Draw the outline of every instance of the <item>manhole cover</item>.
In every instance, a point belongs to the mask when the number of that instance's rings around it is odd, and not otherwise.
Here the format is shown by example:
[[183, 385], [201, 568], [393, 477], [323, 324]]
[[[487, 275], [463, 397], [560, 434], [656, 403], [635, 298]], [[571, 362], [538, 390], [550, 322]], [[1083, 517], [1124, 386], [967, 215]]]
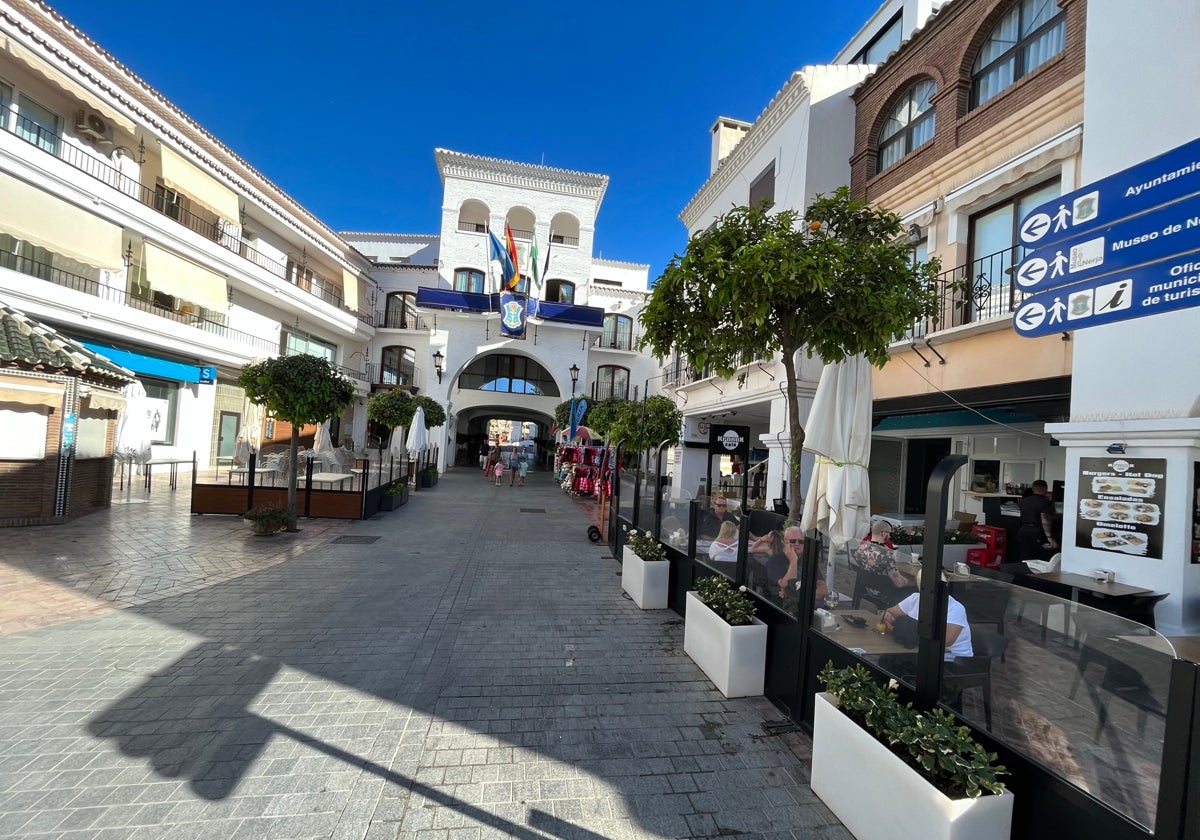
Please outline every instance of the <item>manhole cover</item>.
[[373, 544], [381, 538], [380, 536], [342, 536], [331, 541], [335, 544], [357, 544], [362, 545]]
[[547, 511], [545, 509], [527, 508], [519, 508], [520, 512], [525, 513], [530, 513], [543, 514]]

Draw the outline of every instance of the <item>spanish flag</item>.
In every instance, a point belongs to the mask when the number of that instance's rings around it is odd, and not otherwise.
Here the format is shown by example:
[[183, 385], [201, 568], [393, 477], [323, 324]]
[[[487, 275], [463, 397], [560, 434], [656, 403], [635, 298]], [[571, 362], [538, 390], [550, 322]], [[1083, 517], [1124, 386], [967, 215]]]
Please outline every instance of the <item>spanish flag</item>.
[[518, 268], [519, 264], [519, 258], [517, 249], [511, 228], [506, 221], [505, 228], [505, 240], [507, 252], [513, 268], [512, 275], [504, 279], [504, 288], [511, 290], [516, 290], [519, 282], [520, 276]]

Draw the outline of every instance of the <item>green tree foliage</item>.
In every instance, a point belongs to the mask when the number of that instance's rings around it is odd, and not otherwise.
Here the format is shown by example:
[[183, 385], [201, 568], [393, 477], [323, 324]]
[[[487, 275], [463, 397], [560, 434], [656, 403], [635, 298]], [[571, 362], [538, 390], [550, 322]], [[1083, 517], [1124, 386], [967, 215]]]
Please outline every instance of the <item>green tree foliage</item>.
[[270, 414], [291, 424], [290, 461], [293, 465], [288, 483], [288, 512], [294, 518], [290, 530], [295, 530], [297, 463], [299, 431], [301, 426], [328, 420], [341, 412], [354, 398], [354, 385], [323, 358], [302, 354], [274, 358], [242, 367], [237, 383], [246, 393], [251, 402], [264, 406]]
[[610, 397], [603, 400], [590, 404], [584, 416], [583, 422], [590, 430], [608, 440], [613, 440], [610, 433], [622, 407], [630, 403], [629, 401], [618, 397]]
[[793, 209], [770, 214], [768, 205], [735, 208], [690, 240], [683, 256], [676, 255], [660, 277], [640, 318], [644, 333], [638, 345], [664, 357], [677, 351], [696, 368], [711, 366], [721, 376], [730, 376], [745, 357], [770, 358], [778, 352], [785, 370], [790, 438], [790, 498], [794, 504], [800, 499], [799, 464], [806, 432], [800, 422], [795, 359], [800, 349], [832, 363], [860, 353], [877, 367], [889, 360], [888, 345], [917, 322], [938, 317], [938, 297], [934, 284], [939, 268], [936, 261], [913, 266], [911, 246], [903, 239], [899, 216], [850, 198], [845, 186], [830, 196], [818, 196], [802, 215]]
[[387, 429], [389, 435], [398, 427], [408, 427], [415, 413], [417, 403], [409, 392], [400, 388], [394, 388], [389, 390], [377, 392], [370, 397], [367, 403], [367, 414], [369, 419]]
[[434, 399], [426, 395], [418, 395], [413, 398], [416, 405], [420, 405], [424, 409], [425, 425], [427, 429], [435, 428], [445, 424], [447, 418], [444, 408]]
[[609, 439], [614, 442], [625, 440], [624, 451], [632, 453], [648, 451], [667, 440], [671, 446], [678, 444], [683, 420], [682, 413], [670, 398], [660, 395], [654, 395], [641, 402], [621, 401], [609, 432]]

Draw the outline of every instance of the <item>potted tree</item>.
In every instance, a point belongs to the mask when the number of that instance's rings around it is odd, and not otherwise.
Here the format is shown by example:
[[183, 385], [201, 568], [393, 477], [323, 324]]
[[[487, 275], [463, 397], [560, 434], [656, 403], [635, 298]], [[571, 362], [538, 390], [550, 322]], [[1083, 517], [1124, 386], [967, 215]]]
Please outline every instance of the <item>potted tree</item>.
[[670, 566], [663, 547], [650, 533], [629, 529], [622, 556], [622, 588], [640, 609], [667, 609], [669, 574]]
[[402, 480], [392, 483], [380, 498], [380, 506], [382, 510], [391, 511], [407, 503], [409, 499], [409, 486], [407, 481]]
[[686, 593], [684, 652], [694, 660], [727, 698], [763, 695], [766, 656], [767, 626], [754, 616], [755, 607], [744, 586], [735, 589], [726, 578], [715, 574], [700, 581], [696, 590]]
[[1014, 797], [999, 780], [1006, 769], [971, 736], [969, 728], [957, 725], [953, 716], [938, 709], [925, 714], [900, 703], [892, 687], [877, 684], [863, 665], [836, 670], [829, 662], [818, 676], [829, 690], [816, 696], [811, 787], [857, 840], [894, 840], [899, 837], [934, 838], [941, 840], [1009, 840]]
[[243, 516], [244, 521], [248, 524], [255, 535], [271, 535], [285, 529], [290, 530], [294, 529], [292, 516], [286, 509], [274, 503], [264, 503], [255, 506], [248, 510]]

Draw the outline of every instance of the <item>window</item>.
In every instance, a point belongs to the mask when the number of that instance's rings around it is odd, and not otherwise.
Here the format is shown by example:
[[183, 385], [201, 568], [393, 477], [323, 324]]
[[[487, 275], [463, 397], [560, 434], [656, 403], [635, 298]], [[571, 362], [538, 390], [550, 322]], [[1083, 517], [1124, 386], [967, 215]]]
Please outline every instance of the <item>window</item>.
[[282, 332], [281, 349], [281, 355], [292, 355], [307, 354], [322, 358], [332, 363], [336, 356], [337, 346], [313, 337], [294, 331], [285, 328]]
[[416, 329], [418, 323], [415, 311], [415, 294], [410, 292], [390, 293], [387, 298], [384, 327], [395, 329]]
[[775, 196], [775, 162], [773, 161], [755, 180], [750, 186], [748, 204], [753, 207], [765, 200], [773, 205]]
[[561, 394], [551, 375], [536, 361], [527, 357], [507, 354], [489, 354], [470, 363], [459, 379], [460, 389], [527, 394], [542, 396], [557, 397]]
[[484, 293], [484, 276], [483, 272], [477, 270], [464, 268], [455, 270], [454, 291], [465, 292]]
[[25, 140], [52, 154], [57, 154], [59, 139], [58, 135], [59, 119], [55, 113], [22, 95], [18, 109], [16, 134]]
[[989, 35], [973, 66], [971, 108], [978, 107], [996, 96], [1024, 76], [1032, 72], [1062, 51], [1065, 45], [1065, 13], [1054, 0], [1019, 0], [1007, 12]]
[[602, 365], [598, 367], [594, 393], [595, 400], [601, 400], [611, 397], [617, 397], [623, 399], [629, 399], [629, 370], [623, 367]]
[[[155, 190], [155, 201], [154, 208], [158, 211], [177, 221], [181, 218], [185, 209], [186, 199], [178, 192], [159, 183]], [[289, 262], [289, 277], [291, 267]]]
[[1037, 205], [1052, 199], [1060, 194], [1060, 181], [1053, 180], [1024, 191], [970, 218], [971, 263], [968, 267], [969, 296], [974, 302], [975, 309], [968, 321], [978, 321], [1008, 315], [1019, 301], [1019, 291], [1012, 283], [1010, 270], [1024, 258], [1027, 251], [1018, 245], [1018, 226], [1022, 218]]
[[604, 348], [627, 350], [632, 350], [632, 318], [622, 315], [608, 314], [604, 316], [603, 333], [600, 346]]
[[51, 280], [53, 263], [56, 255], [47, 249], [22, 240], [18, 240], [8, 234], [0, 233], [0, 266], [14, 271], [45, 280]]
[[910, 87], [892, 109], [880, 130], [877, 172], [881, 172], [933, 138], [935, 131], [935, 111], [930, 100], [936, 92], [936, 84], [931, 80], [924, 80]]
[[140, 377], [139, 380], [145, 388], [147, 401], [147, 413], [150, 426], [152, 443], [173, 444], [179, 393], [177, 383]]
[[888, 56], [898, 48], [901, 42], [902, 26], [902, 14], [897, 14], [864, 48], [851, 59], [850, 63], [860, 63], [875, 64], [883, 62]]
[[5, 83], [0, 82], [0, 129], [8, 130], [9, 108], [13, 98], [13, 92], [11, 87]]
[[380, 383], [388, 385], [414, 385], [416, 368], [415, 363], [415, 352], [412, 348], [401, 346], [392, 346], [383, 348], [380, 369]]
[[551, 302], [557, 302], [567, 304], [573, 304], [575, 296], [575, 284], [561, 279], [549, 279], [546, 284], [546, 293], [545, 300]]
[[299, 262], [289, 257], [286, 264], [286, 277], [287, 281], [300, 288], [306, 291], [311, 291], [313, 278], [314, 276], [312, 271], [306, 268], [304, 260]]

